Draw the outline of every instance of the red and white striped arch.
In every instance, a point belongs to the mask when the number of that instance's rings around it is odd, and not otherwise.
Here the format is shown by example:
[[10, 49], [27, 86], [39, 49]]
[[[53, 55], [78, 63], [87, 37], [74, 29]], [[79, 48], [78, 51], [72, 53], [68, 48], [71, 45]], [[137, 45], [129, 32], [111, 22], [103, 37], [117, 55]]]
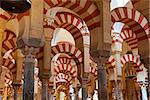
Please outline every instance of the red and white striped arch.
[[[0, 19], [1, 21], [3, 20], [4, 21], [6, 22], [10, 20], [10, 18], [12, 17], [12, 14], [8, 13], [8, 12], [4, 11], [2, 13], [0, 13]], [[2, 19], [2, 20], [1, 19]]]
[[149, 33], [150, 33], [148, 20], [138, 11], [135, 9], [134, 8], [132, 9], [125, 7], [119, 7], [121, 8], [117, 8], [113, 10], [112, 9], [111, 15], [111, 19], [114, 25], [115, 22], [120, 22], [124, 23], [130, 27], [132, 29], [133, 33], [135, 33], [137, 36], [138, 40], [142, 40], [148, 38]]
[[94, 27], [99, 27], [100, 19], [99, 20], [100, 16], [100, 13], [98, 9], [94, 3], [92, 2], [94, 1], [88, 0], [44, 0], [45, 2], [45, 10], [50, 9], [48, 8], [58, 7], [62, 7], [70, 9], [74, 12], [76, 13], [87, 23], [88, 27], [92, 29], [93, 27], [96, 28]]
[[[87, 26], [84, 25], [85, 23], [82, 19], [75, 15], [71, 13], [65, 12], [61, 12], [56, 14], [54, 24], [53, 24], [50, 26], [44, 25], [45, 28], [49, 27], [54, 30], [57, 28], [61, 27], [67, 30], [71, 33], [75, 40], [76, 40], [82, 37], [86, 36], [90, 36], [90, 33]], [[84, 31], [83, 27], [84, 28], [87, 27], [87, 31]], [[89, 41], [88, 43], [90, 43]]]
[[122, 41], [126, 41], [132, 50], [138, 48], [138, 39], [136, 38], [136, 34], [133, 33], [132, 30], [131, 30], [128, 28], [124, 29], [123, 28], [122, 34], [121, 32], [120, 36], [122, 40]]
[[72, 77], [73, 78], [77, 77], [77, 70], [74, 66], [73, 68], [70, 64], [60, 64], [54, 68], [54, 74], [56, 75], [60, 73], [66, 74], [70, 74]]
[[65, 53], [71, 56], [71, 57], [76, 59], [76, 61], [77, 59], [80, 64], [83, 60], [83, 55], [81, 51], [73, 45], [72, 45], [68, 43], [63, 43], [59, 44], [55, 46], [54, 45], [51, 49], [51, 52], [52, 56], [51, 54], [52, 58], [57, 54], [60, 53]]
[[15, 75], [16, 73], [16, 68], [17, 70], [16, 65], [16, 64], [11, 61], [11, 59], [9, 59], [3, 58], [3, 62], [2, 65], [9, 69], [12, 74]]
[[58, 64], [70, 64], [71, 62], [71, 58], [65, 57], [59, 57], [56, 62]]
[[98, 73], [97, 72], [97, 67], [90, 67], [90, 73], [95, 75], [96, 77]]
[[3, 55], [8, 51], [12, 49], [15, 49], [17, 47], [16, 44], [16, 37], [15, 33], [12, 32], [8, 30], [5, 30], [5, 34], [2, 36], [4, 36], [2, 46], [3, 47], [2, 51]]
[[113, 56], [111, 55], [108, 60], [107, 62], [108, 68], [114, 68], [116, 64], [116, 62]]
[[122, 66], [128, 62], [132, 62], [136, 64], [137, 65], [132, 67], [135, 67], [137, 73], [138, 72], [144, 71], [143, 70], [144, 66], [141, 62], [139, 57], [135, 56], [132, 54], [126, 54], [121, 57], [121, 62]]
[[73, 82], [72, 77], [70, 75], [62, 74], [64, 73], [59, 73], [59, 74], [55, 76], [56, 85], [58, 83], [67, 83], [72, 84]]
[[13, 80], [12, 75], [10, 71], [7, 71], [5, 75], [4, 80], [6, 85], [11, 85], [13, 81], [11, 80]]

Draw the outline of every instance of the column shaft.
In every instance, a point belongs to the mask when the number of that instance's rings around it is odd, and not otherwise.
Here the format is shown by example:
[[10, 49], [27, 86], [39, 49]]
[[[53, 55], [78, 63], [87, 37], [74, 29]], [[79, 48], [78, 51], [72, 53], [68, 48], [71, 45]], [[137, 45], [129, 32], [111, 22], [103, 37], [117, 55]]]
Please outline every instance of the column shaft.
[[34, 100], [34, 62], [27, 62], [25, 59], [25, 63], [24, 66], [25, 64], [24, 69], [24, 77], [23, 92], [23, 100]]
[[[99, 68], [98, 71], [98, 96], [99, 100], [107, 100], [108, 99], [107, 90], [107, 83], [106, 79], [107, 81], [106, 77], [106, 73], [104, 68]], [[99, 65], [98, 65], [99, 67], [101, 66]]]
[[[121, 75], [122, 77], [122, 70], [121, 63], [120, 58], [121, 60], [121, 54], [120, 56], [122, 49], [122, 43], [118, 42], [114, 42], [112, 45], [112, 49], [114, 58], [116, 63], [115, 66], [114, 71], [115, 85], [115, 91], [116, 99], [119, 100], [123, 100], [122, 89], [121, 88], [122, 84], [121, 83], [121, 78], [119, 81], [118, 79]], [[118, 33], [113, 33], [116, 34]], [[116, 38], [118, 38], [117, 36]]]
[[146, 87], [147, 86], [142, 86], [141, 89], [142, 96], [142, 100], [148, 100], [147, 92]]
[[50, 98], [49, 94], [48, 87], [50, 75], [50, 71], [51, 67], [50, 64], [51, 66], [51, 55], [50, 57], [51, 53], [51, 40], [52, 38], [46, 30], [46, 28], [44, 31], [45, 35], [44, 47], [44, 51], [43, 55], [44, 53], [43, 57], [44, 55], [43, 60], [43, 65], [41, 69], [40, 68], [41, 72], [41, 76], [40, 77], [42, 78], [40, 78], [42, 81], [42, 98], [40, 99], [45, 100], [49, 100], [49, 96]]
[[24, 64], [24, 77], [23, 92], [23, 100], [34, 100], [34, 74], [35, 60], [35, 54], [36, 52], [34, 48], [32, 47], [28, 47], [26, 46], [24, 50], [25, 59]]
[[82, 87], [82, 100], [86, 100], [87, 98], [87, 92], [86, 87]]
[[74, 100], [79, 100], [79, 94], [78, 96], [79, 91], [78, 87], [74, 89]]
[[149, 100], [150, 100], [150, 65], [149, 63], [148, 70], [148, 86], [149, 84], [148, 89], [148, 93], [149, 97], [148, 95]]
[[22, 85], [20, 84], [13, 84], [14, 94], [14, 100], [19, 100], [19, 98], [17, 97], [19, 97], [18, 93], [19, 87]]
[[49, 79], [42, 79], [42, 100], [49, 100], [49, 96], [48, 87]]

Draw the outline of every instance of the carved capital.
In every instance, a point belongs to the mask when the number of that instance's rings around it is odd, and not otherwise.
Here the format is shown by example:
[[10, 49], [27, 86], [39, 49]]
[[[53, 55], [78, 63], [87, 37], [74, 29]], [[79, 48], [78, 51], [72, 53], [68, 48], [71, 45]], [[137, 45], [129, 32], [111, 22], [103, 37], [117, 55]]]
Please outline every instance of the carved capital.
[[25, 56], [25, 61], [28, 62], [34, 62], [35, 60], [35, 56], [39, 49], [37, 48], [25, 46], [26, 47], [22, 49], [22, 51]]
[[48, 25], [52, 25], [54, 23], [56, 14], [58, 10], [59, 9], [53, 9], [52, 8], [48, 9], [48, 10], [45, 17], [45, 21], [46, 21]]
[[104, 65], [106, 61], [109, 57], [110, 56], [110, 52], [105, 50], [94, 50], [96, 51], [92, 51], [90, 52], [92, 57], [93, 57], [93, 61], [97, 63], [99, 67], [100, 66], [104, 66]]
[[49, 81], [50, 76], [50, 72], [40, 72], [39, 76], [41, 80], [46, 79], [48, 79]]

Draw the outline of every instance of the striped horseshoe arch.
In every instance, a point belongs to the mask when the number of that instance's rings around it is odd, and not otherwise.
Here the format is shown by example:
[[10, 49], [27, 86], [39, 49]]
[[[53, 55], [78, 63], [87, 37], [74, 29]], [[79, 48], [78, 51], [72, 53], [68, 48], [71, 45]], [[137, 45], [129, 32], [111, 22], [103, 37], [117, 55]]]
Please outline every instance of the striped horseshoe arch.
[[[112, 9], [111, 15], [111, 19], [114, 25], [115, 22], [121, 22], [126, 24], [132, 29], [133, 33], [135, 33], [137, 36], [138, 40], [140, 40], [144, 38], [145, 39], [147, 38], [150, 32], [149, 28], [149, 24], [147, 20], [140, 12], [133, 8], [134, 9], [132, 9], [125, 7], [119, 7], [121, 8], [117, 8], [113, 10]], [[144, 32], [145, 34], [142, 33]]]
[[17, 74], [16, 73], [16, 65], [9, 59], [3, 58], [3, 64], [2, 65], [8, 68], [13, 75]]
[[5, 84], [10, 85], [11, 85], [13, 81], [12, 82], [13, 78], [12, 80], [12, 75], [10, 71], [6, 72], [4, 79], [5, 83]]
[[108, 60], [106, 64], [108, 65], [108, 69], [109, 67], [110, 69], [115, 67], [116, 63], [114, 57], [111, 55]]
[[56, 62], [58, 64], [70, 64], [71, 62], [71, 58], [65, 57], [59, 57]]
[[[86, 22], [83, 22], [83, 20], [77, 16], [68, 12], [60, 12], [56, 14], [54, 24], [52, 24], [52, 26], [49, 27], [51, 28], [54, 30], [59, 27], [62, 27], [70, 32], [75, 39], [76, 40], [81, 37], [85, 36], [86, 35], [90, 36], [90, 32], [88, 30], [87, 32], [82, 29], [86, 26], [82, 26], [84, 25], [82, 24]], [[50, 26], [45, 25], [44, 27], [48, 27]]]
[[69, 82], [69, 85], [73, 83], [72, 78], [70, 75], [62, 74], [64, 73], [60, 73], [55, 77], [56, 83], [56, 84], [61, 83], [67, 83], [68, 84]]
[[97, 67], [90, 67], [90, 73], [95, 75], [96, 77], [97, 75]]
[[99, 19], [100, 17], [100, 13], [98, 9], [91, 0], [80, 0], [82, 1], [76, 0], [44, 0], [45, 2], [45, 10], [50, 9], [48, 8], [58, 7], [62, 7], [67, 8], [72, 10], [76, 13], [81, 16], [82, 19], [87, 22], [89, 28], [92, 27], [99, 27], [100, 19]]
[[77, 69], [73, 67], [69, 64], [59, 64], [58, 66], [54, 68], [54, 71], [55, 75], [59, 74], [60, 73], [64, 73], [65, 75], [70, 74], [72, 77], [73, 78], [77, 77]]
[[136, 72], [140, 72], [143, 71], [144, 66], [141, 62], [140, 59], [132, 54], [126, 54], [121, 57], [121, 62], [122, 66], [128, 62], [132, 62], [136, 64], [137, 65], [133, 65], [133, 66], [136, 70]]
[[124, 29], [123, 30], [123, 31], [120, 35], [120, 36], [122, 40], [122, 41], [126, 41], [132, 50], [138, 48], [138, 41], [136, 37], [136, 34], [133, 33], [132, 30], [131, 30], [128, 28]]
[[7, 13], [9, 12], [3, 11], [5, 12], [0, 13], [0, 21], [1, 19], [4, 20], [6, 23], [9, 19], [10, 21], [10, 19], [12, 16], [12, 14]]
[[83, 61], [83, 55], [81, 51], [73, 45], [72, 45], [68, 43], [63, 43], [59, 44], [55, 46], [54, 45], [51, 49], [51, 52], [52, 56], [51, 54], [52, 58], [57, 54], [60, 53], [65, 53], [71, 56], [73, 57], [71, 58], [74, 58], [77, 63], [82, 63]]
[[15, 49], [17, 47], [16, 44], [16, 37], [15, 33], [12, 32], [8, 30], [5, 30], [4, 39], [3, 40], [2, 47], [3, 47], [2, 51], [3, 55], [8, 51], [12, 49]]

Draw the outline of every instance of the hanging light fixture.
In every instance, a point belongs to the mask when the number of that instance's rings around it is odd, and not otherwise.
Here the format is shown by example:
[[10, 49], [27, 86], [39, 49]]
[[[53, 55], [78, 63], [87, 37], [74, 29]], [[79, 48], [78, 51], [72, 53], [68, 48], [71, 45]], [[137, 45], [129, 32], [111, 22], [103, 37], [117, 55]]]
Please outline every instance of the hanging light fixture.
[[1, 0], [0, 3], [1, 8], [6, 11], [13, 13], [22, 13], [26, 11], [31, 8], [31, 1], [29, 0]]

